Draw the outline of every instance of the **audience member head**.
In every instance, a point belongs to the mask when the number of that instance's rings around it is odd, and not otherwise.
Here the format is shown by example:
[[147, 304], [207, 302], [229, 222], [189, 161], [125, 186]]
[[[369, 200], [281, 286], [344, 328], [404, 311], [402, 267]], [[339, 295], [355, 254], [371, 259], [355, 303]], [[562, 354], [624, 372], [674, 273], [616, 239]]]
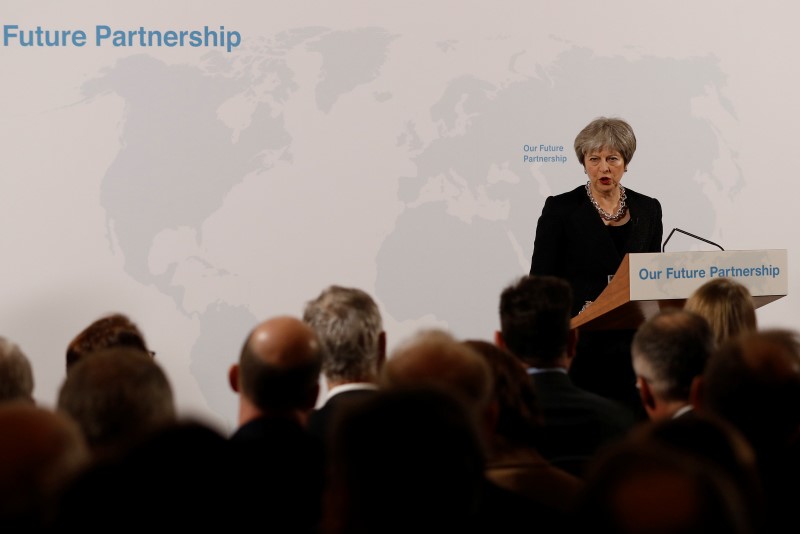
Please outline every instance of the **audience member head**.
[[72, 366], [87, 354], [100, 350], [116, 347], [129, 347], [149, 353], [144, 337], [136, 325], [126, 316], [122, 314], [116, 313], [98, 319], [85, 328], [69, 343], [66, 353], [66, 359], [67, 373], [71, 370]]
[[757, 328], [757, 322], [754, 304], [747, 288], [735, 280], [724, 278], [715, 278], [698, 287], [684, 304], [684, 309], [697, 313], [705, 318], [709, 323], [714, 334], [716, 343], [720, 343], [741, 333], [754, 332]]
[[231, 367], [228, 379], [233, 390], [239, 394], [240, 404], [239, 425], [264, 415], [297, 417], [313, 409], [319, 389], [318, 379], [322, 363], [322, 348], [317, 336], [312, 328], [297, 318], [281, 316], [262, 322], [251, 331], [241, 351], [239, 362]]
[[643, 406], [651, 419], [672, 417], [678, 409], [690, 405], [690, 396], [692, 385], [696, 378], [701, 375], [713, 349], [714, 342], [709, 325], [700, 315], [684, 310], [667, 309], [661, 312], [642, 324], [635, 334], [632, 344], [632, 361]]
[[20, 400], [33, 403], [34, 378], [30, 362], [18, 346], [5, 338], [0, 337], [0, 403], [11, 401]]
[[644, 443], [633, 440], [627, 440], [606, 451], [595, 460], [586, 478], [586, 486], [573, 515], [575, 531], [594, 531], [618, 534], [678, 534], [714, 532], [745, 533], [756, 532], [747, 509], [746, 496], [724, 471], [693, 456], [652, 442]]
[[728, 475], [745, 497], [749, 515], [756, 524], [763, 521], [764, 494], [757, 467], [755, 452], [750, 444], [738, 430], [729, 423], [718, 417], [693, 411], [691, 416], [660, 420], [638, 426], [629, 435], [630, 442], [635, 443], [646, 449], [652, 443], [682, 454], [689, 455], [702, 463], [721, 470]]
[[478, 353], [490, 367], [493, 379], [493, 400], [497, 407], [497, 413], [494, 432], [497, 437], [513, 445], [531, 447], [537, 444], [542, 424], [541, 415], [538, 411], [538, 403], [533, 384], [522, 362], [508, 351], [488, 342], [480, 340], [468, 340], [463, 343]]
[[754, 446], [760, 457], [773, 451], [783, 449], [800, 431], [800, 338], [797, 332], [786, 330], [766, 330], [761, 332], [746, 334], [723, 343], [709, 360], [703, 376], [698, 402], [704, 408], [730, 422], [741, 431]]
[[163, 530], [198, 531], [218, 528], [234, 531], [241, 527], [240, 503], [236, 498], [242, 485], [231, 466], [227, 439], [207, 425], [194, 421], [177, 421], [153, 432], [121, 455], [105, 462], [92, 464], [67, 486], [60, 496], [52, 532], [104, 532], [110, 530], [129, 532], [146, 532], [156, 524]]
[[85, 441], [75, 423], [66, 417], [24, 402], [13, 402], [0, 405], [0, 532], [37, 532], [43, 527], [55, 498], [69, 480], [88, 463], [89, 455]]
[[482, 417], [491, 397], [492, 380], [490, 367], [479, 354], [471, 348], [457, 341], [447, 332], [435, 329], [422, 331], [406, 340], [396, 348], [385, 364], [382, 375], [382, 386], [389, 388], [408, 388], [431, 387], [443, 390], [465, 402], [474, 415]]
[[472, 419], [455, 397], [431, 388], [419, 389], [406, 388], [399, 390], [386, 390], [345, 414], [333, 438], [331, 482], [326, 495], [324, 529], [326, 533], [410, 532], [420, 528], [432, 532], [460, 531], [469, 527], [470, 514], [474, 512], [482, 482], [484, 465], [481, 448]]
[[565, 366], [572, 355], [576, 338], [574, 332], [570, 330], [572, 292], [568, 282], [558, 278], [549, 276], [524, 276], [516, 282], [504, 289], [501, 295], [499, 307], [501, 330], [497, 336], [499, 344], [531, 366], [541, 367]]
[[307, 303], [303, 315], [303, 320], [315, 330], [324, 349], [324, 357], [322, 369], [330, 387], [337, 384], [359, 382], [375, 382], [385, 354], [385, 335], [382, 328], [382, 319], [377, 305], [369, 295], [360, 289], [330, 286], [315, 299]]
[[166, 375], [150, 354], [140, 349], [125, 347], [114, 347], [85, 355], [72, 367], [60, 389], [57, 402], [58, 408], [74, 419], [81, 429], [91, 449], [97, 454], [102, 455], [118, 453], [164, 425], [174, 422], [176, 415], [172, 389]]

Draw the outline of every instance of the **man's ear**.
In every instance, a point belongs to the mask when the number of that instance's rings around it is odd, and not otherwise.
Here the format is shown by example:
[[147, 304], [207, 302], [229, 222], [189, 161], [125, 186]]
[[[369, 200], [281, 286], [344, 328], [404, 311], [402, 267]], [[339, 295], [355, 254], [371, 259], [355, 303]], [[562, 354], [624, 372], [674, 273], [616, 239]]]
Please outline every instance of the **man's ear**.
[[232, 390], [236, 393], [240, 393], [239, 374], [239, 364], [234, 364], [229, 368], [228, 377], [229, 384]]
[[577, 328], [572, 328], [574, 329], [570, 329], [568, 336], [566, 349], [567, 357], [570, 361], [573, 359], [576, 353], [579, 336], [579, 332]]
[[495, 332], [494, 339], [495, 345], [500, 348], [508, 350], [507, 349], [507, 347], [501, 331], [497, 330]]
[[656, 402], [649, 384], [645, 379], [640, 376], [636, 376], [636, 384], [642, 404], [646, 412], [649, 414], [655, 410]]

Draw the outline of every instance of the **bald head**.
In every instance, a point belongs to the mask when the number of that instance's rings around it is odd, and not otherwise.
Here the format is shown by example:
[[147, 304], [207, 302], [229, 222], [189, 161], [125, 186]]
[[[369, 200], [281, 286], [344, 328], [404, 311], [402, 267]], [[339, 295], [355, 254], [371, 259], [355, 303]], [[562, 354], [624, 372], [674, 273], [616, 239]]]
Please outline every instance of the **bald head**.
[[312, 408], [316, 398], [318, 377], [322, 363], [321, 346], [313, 329], [297, 318], [282, 316], [263, 321], [253, 329], [247, 339], [241, 352], [238, 369], [237, 384], [233, 387], [257, 408], [263, 412], [289, 411]]
[[243, 353], [248, 352], [266, 364], [282, 367], [289, 367], [311, 363], [317, 361], [319, 354], [319, 343], [313, 329], [297, 318], [286, 316], [281, 316], [262, 322], [251, 331], [244, 348]]
[[488, 403], [491, 393], [491, 370], [483, 358], [471, 348], [459, 342], [445, 332], [436, 330], [420, 333], [401, 346], [397, 348], [385, 366], [382, 379], [385, 387], [423, 387], [432, 386], [449, 391], [468, 403], [469, 407], [477, 413], [484, 409]]

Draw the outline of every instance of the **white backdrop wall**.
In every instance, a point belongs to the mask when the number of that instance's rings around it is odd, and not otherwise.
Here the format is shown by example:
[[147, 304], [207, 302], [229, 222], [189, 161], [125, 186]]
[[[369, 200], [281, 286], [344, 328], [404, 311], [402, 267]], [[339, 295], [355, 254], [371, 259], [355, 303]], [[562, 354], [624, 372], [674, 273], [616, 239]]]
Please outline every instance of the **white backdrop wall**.
[[[506, 283], [528, 271], [537, 217], [546, 196], [577, 187], [585, 178], [570, 148], [576, 133], [596, 115], [621, 116], [633, 125], [640, 144], [622, 184], [662, 200], [665, 234], [675, 226], [715, 240], [727, 249], [782, 248], [789, 249], [790, 295], [759, 310], [760, 325], [799, 328], [797, 287], [797, 125], [800, 120], [797, 3], [768, 1], [643, 2], [639, 1], [341, 2], [38, 2], [3, 0], [0, 23], [23, 30], [85, 30], [86, 46], [25, 47], [13, 36], [0, 49], [0, 251], [0, 334], [17, 341], [34, 363], [37, 401], [53, 406], [64, 372], [64, 348], [78, 331], [103, 314], [120, 310], [139, 324], [171, 379], [181, 411], [230, 429], [235, 419], [235, 398], [225, 378], [248, 330], [259, 320], [279, 314], [299, 315], [305, 302], [331, 283], [361, 287], [375, 296], [384, 315], [390, 346], [424, 326], [442, 326], [462, 337], [489, 338], [497, 327], [497, 296]], [[230, 51], [218, 46], [116, 46], [92, 41], [98, 25], [117, 31], [226, 29], [241, 34], [241, 44]], [[703, 249], [680, 235], [670, 242], [670, 250]], [[563, 161], [528, 162], [524, 155], [558, 155]], [[565, 148], [541, 152], [539, 145]]]

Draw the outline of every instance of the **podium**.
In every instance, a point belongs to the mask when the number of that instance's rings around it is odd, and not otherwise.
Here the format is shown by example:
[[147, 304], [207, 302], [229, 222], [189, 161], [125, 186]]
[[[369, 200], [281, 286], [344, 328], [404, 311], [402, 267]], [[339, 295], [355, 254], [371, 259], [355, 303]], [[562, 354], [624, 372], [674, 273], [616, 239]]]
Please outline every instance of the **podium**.
[[603, 292], [589, 305], [571, 320], [571, 327], [586, 330], [634, 329], [664, 308], [671, 307], [681, 308], [689, 296], [704, 283], [714, 278], [730, 278], [747, 287], [757, 308], [787, 295], [788, 291], [788, 268], [787, 251], [783, 249], [761, 250], [668, 252], [654, 253], [626, 254], [620, 266]]

